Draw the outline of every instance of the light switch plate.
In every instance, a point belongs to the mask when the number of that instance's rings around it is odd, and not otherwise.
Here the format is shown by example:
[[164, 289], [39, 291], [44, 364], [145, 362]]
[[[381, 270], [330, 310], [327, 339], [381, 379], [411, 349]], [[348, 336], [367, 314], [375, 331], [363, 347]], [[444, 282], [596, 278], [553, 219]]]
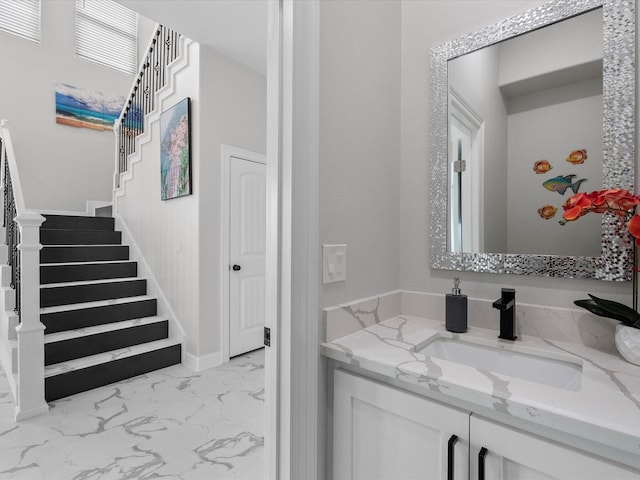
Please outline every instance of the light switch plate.
[[326, 284], [346, 280], [346, 264], [347, 244], [323, 244], [323, 284]]

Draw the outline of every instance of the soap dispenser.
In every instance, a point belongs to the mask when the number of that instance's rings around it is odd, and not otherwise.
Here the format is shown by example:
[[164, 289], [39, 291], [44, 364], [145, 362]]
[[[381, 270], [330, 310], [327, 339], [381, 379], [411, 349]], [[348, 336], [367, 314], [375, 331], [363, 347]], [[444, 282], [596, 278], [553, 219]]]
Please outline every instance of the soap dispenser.
[[456, 277], [454, 280], [454, 287], [451, 293], [446, 294], [445, 326], [447, 331], [458, 333], [462, 333], [466, 332], [468, 328], [467, 323], [467, 296], [462, 294], [461, 295], [460, 283], [460, 279]]

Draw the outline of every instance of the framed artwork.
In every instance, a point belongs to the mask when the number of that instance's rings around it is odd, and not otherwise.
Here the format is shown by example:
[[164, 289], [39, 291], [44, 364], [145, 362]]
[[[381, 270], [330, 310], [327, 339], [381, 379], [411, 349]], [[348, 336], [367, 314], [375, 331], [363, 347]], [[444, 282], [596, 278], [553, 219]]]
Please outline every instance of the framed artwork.
[[190, 98], [187, 97], [161, 114], [160, 119], [160, 152], [161, 174], [161, 199], [166, 200], [191, 194], [191, 165], [190, 130]]
[[55, 83], [56, 111], [56, 123], [71, 126], [112, 132], [114, 123], [119, 117], [124, 105], [124, 97], [104, 94], [90, 89], [77, 87], [62, 83]]

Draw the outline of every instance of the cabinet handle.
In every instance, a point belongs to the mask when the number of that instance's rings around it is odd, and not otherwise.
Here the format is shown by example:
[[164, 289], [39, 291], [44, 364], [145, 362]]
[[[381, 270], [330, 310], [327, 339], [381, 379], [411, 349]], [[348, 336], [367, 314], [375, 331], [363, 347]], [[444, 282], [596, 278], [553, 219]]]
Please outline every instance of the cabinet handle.
[[485, 480], [485, 458], [488, 452], [487, 448], [483, 447], [482, 447], [479, 453], [478, 458], [479, 471], [478, 472], [478, 480]]
[[447, 480], [454, 480], [454, 461], [455, 445], [458, 441], [458, 435], [452, 435], [448, 441], [448, 463]]

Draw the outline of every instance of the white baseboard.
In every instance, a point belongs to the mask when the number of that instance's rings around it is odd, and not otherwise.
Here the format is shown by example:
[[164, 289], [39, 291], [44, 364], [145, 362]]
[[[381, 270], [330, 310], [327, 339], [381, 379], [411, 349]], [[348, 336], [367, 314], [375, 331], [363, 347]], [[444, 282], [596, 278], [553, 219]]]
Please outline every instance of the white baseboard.
[[202, 356], [197, 356], [183, 351], [183, 365], [193, 371], [200, 372], [222, 365], [222, 352], [216, 352]]

